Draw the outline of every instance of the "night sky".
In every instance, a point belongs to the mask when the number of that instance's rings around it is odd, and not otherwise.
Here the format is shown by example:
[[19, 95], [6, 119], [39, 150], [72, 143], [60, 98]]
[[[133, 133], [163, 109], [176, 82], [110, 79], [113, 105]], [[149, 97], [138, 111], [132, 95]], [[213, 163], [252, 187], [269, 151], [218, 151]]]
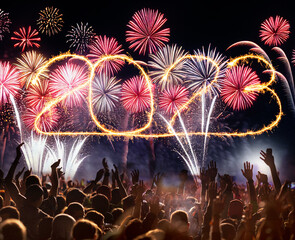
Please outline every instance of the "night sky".
[[[228, 57], [232, 57], [248, 53], [247, 48], [242, 48], [226, 51], [227, 47], [238, 41], [245, 40], [256, 42], [268, 53], [276, 68], [281, 69], [270, 47], [263, 45], [259, 37], [260, 24], [268, 17], [278, 15], [288, 20], [291, 26], [289, 39], [281, 46], [290, 61], [292, 55], [292, 51], [295, 47], [295, 20], [292, 1], [278, 1], [274, 2], [264, 1], [189, 1], [183, 0], [177, 1], [59, 1], [1, 1], [0, 8], [9, 13], [12, 24], [10, 28], [11, 33], [20, 27], [30, 25], [37, 29], [36, 22], [38, 18], [38, 12], [48, 6], [58, 7], [63, 15], [64, 25], [62, 31], [56, 35], [49, 37], [42, 33], [40, 50], [47, 58], [69, 50], [65, 36], [72, 25], [82, 22], [87, 22], [94, 28], [94, 32], [98, 35], [105, 35], [115, 37], [127, 52], [135, 59], [147, 61], [149, 57], [141, 56], [129, 49], [125, 39], [126, 25], [135, 12], [143, 8], [158, 9], [168, 20], [165, 26], [170, 28], [170, 44], [175, 43], [192, 53], [194, 49], [211, 46]], [[241, 175], [242, 162], [248, 160], [257, 162], [256, 170], [264, 167], [259, 162], [259, 151], [271, 146], [279, 166], [280, 175], [284, 178], [295, 180], [294, 174], [295, 168], [295, 132], [294, 128], [295, 116], [288, 104], [287, 97], [280, 84], [276, 83], [273, 87], [282, 99], [284, 115], [278, 127], [269, 132], [257, 137], [237, 138], [226, 140], [210, 138], [207, 160], [216, 160], [221, 172], [228, 172], [232, 175]], [[78, 173], [81, 176], [86, 177], [93, 173], [93, 165], [100, 165], [100, 157], [106, 157], [111, 161], [117, 163], [121, 152], [121, 142], [114, 142], [115, 152], [107, 139], [101, 138], [99, 139], [91, 139], [92, 144], [87, 150], [89, 157], [82, 165]], [[235, 126], [234, 120], [239, 122], [241, 127], [253, 126], [257, 123], [261, 123], [264, 117], [270, 120], [274, 118], [276, 112], [270, 99], [264, 96], [260, 96], [252, 109], [239, 113], [228, 123]], [[173, 140], [156, 140], [155, 145], [158, 171], [165, 170], [169, 172], [175, 172], [185, 167], [183, 162], [178, 158], [172, 147]], [[130, 145], [128, 158], [130, 168], [138, 167], [143, 170], [147, 167], [147, 156], [148, 143], [144, 140], [134, 140]], [[0, 59], [12, 61], [20, 55], [20, 49], [13, 49], [13, 43], [10, 39], [11, 34], [6, 34], [4, 40], [0, 42]]]

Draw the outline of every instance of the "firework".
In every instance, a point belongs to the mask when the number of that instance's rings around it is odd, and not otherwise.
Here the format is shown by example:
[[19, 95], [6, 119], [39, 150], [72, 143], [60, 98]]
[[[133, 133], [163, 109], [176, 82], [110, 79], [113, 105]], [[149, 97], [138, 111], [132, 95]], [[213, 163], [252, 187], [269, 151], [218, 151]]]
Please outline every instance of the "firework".
[[46, 156], [46, 151], [47, 149], [46, 144], [47, 136], [41, 135], [36, 135], [32, 130], [30, 138], [29, 136], [24, 140], [24, 144], [21, 149], [22, 149], [23, 155], [28, 168], [29, 169], [31, 168], [33, 173], [39, 175], [41, 178], [42, 170], [42, 166], [45, 161], [46, 163], [48, 159]]
[[96, 112], [109, 112], [113, 110], [117, 102], [119, 102], [120, 97], [121, 93], [121, 84], [119, 84], [119, 80], [118, 79], [117, 81], [115, 77], [110, 77], [103, 73], [101, 73], [95, 77], [93, 83], [92, 88], [93, 92], [92, 99], [92, 103]]
[[95, 34], [93, 30], [92, 26], [88, 26], [88, 23], [84, 24], [82, 21], [79, 26], [78, 22], [76, 25], [77, 26], [71, 26], [71, 29], [66, 36], [69, 39], [65, 42], [69, 42], [70, 44], [69, 48], [75, 48], [76, 51], [80, 53], [82, 53], [86, 52], [87, 49], [93, 40], [94, 40]]
[[50, 36], [56, 34], [61, 31], [62, 26], [63, 28], [63, 22], [64, 24], [62, 17], [64, 15], [59, 13], [59, 9], [52, 7], [46, 7], [45, 9], [40, 11], [39, 14], [39, 18], [37, 21], [37, 25], [39, 26], [39, 30], [40, 32]]
[[122, 84], [122, 97], [121, 99], [124, 107], [127, 111], [131, 113], [135, 113], [142, 112], [149, 108], [150, 106], [151, 101], [150, 96], [148, 85], [144, 77], [140, 76], [135, 76], [126, 81]]
[[6, 32], [10, 33], [9, 29], [11, 22], [11, 20], [9, 18], [9, 13], [5, 13], [4, 11], [0, 9], [0, 40], [3, 40], [4, 34]]
[[65, 173], [65, 179], [74, 179], [74, 177], [81, 163], [85, 160], [87, 156], [81, 156], [81, 151], [84, 146], [87, 137], [81, 138], [77, 138], [72, 144], [68, 142], [63, 141], [58, 137], [59, 136], [55, 137], [55, 146], [51, 147], [48, 147], [48, 161], [44, 163], [43, 168], [43, 172], [51, 173], [51, 164], [55, 162], [57, 158], [62, 160], [61, 161], [60, 165]]
[[[201, 51], [199, 48], [194, 54], [201, 57], [199, 58], [193, 58], [187, 61], [184, 66], [187, 73], [186, 77], [187, 79], [186, 81], [190, 90], [197, 92], [201, 90], [210, 85], [207, 92], [210, 97], [219, 93], [220, 89], [220, 83], [223, 79], [225, 75], [226, 69], [226, 64], [225, 57], [221, 54], [216, 51], [216, 48], [212, 49], [211, 50], [210, 45], [206, 53], [204, 46]], [[215, 65], [212, 63], [215, 62], [219, 67], [219, 72]], [[213, 80], [217, 79], [217, 81]]]
[[226, 71], [226, 76], [222, 85], [221, 94], [222, 100], [229, 106], [235, 110], [243, 110], [251, 107], [253, 103], [256, 99], [258, 94], [255, 90], [246, 91], [245, 87], [254, 86], [260, 84], [259, 78], [255, 72], [250, 67], [244, 66], [237, 66], [232, 68], [231, 68]]
[[[89, 53], [87, 56], [92, 62], [96, 62], [101, 56], [108, 55], [118, 55], [123, 52], [122, 45], [119, 45], [119, 44], [116, 39], [112, 37], [110, 38], [106, 36], [97, 36], [99, 37], [95, 37], [95, 39], [89, 46]], [[114, 74], [119, 71], [124, 64], [124, 61], [119, 59], [115, 59], [113, 60], [105, 61], [100, 64], [95, 71], [100, 72], [104, 72], [108, 74], [109, 76]]]
[[[46, 58], [41, 54], [40, 54], [35, 51], [28, 51], [24, 53], [23, 53], [20, 58], [16, 58], [17, 62], [15, 65], [17, 68], [19, 72], [21, 77], [20, 82], [21, 80], [21, 87], [23, 87], [28, 88], [31, 83], [32, 79], [34, 79], [36, 75], [36, 74], [44, 64], [46, 62]], [[48, 70], [44, 70], [39, 76], [40, 77], [44, 78], [48, 77]]]
[[160, 85], [161, 90], [171, 87], [173, 85], [182, 84], [185, 77], [185, 72], [183, 68], [184, 61], [182, 61], [178, 64], [171, 70], [167, 76], [166, 75], [167, 67], [171, 66], [175, 62], [186, 54], [184, 50], [176, 45], [166, 46], [164, 47], [154, 54], [151, 54], [150, 56], [152, 60], [149, 63], [149, 67], [151, 67], [150, 75], [154, 83], [156, 83]]
[[38, 37], [38, 31], [35, 29], [32, 30], [31, 27], [30, 25], [26, 31], [25, 27], [19, 28], [19, 32], [15, 31], [14, 33], [15, 37], [11, 37], [11, 40], [15, 40], [18, 42], [14, 44], [14, 47], [21, 47], [23, 52], [25, 49], [26, 48], [30, 48], [35, 47], [39, 48], [40, 46], [37, 42], [42, 40], [40, 39], [42, 38]]
[[85, 88], [82, 88], [78, 90], [73, 90], [76, 88], [85, 83], [88, 79], [88, 75], [86, 71], [84, 66], [80, 66], [69, 62], [64, 65], [58, 66], [58, 68], [53, 71], [50, 76], [50, 80], [52, 89], [52, 96], [59, 97], [72, 90], [72, 93], [65, 99], [63, 101], [64, 104], [69, 107], [77, 106], [81, 106], [85, 99], [87, 92]]
[[19, 73], [15, 67], [13, 66], [8, 62], [1, 62], [0, 60], [0, 105], [5, 104], [3, 103], [9, 102], [9, 95], [15, 96], [19, 91], [20, 89], [20, 77]]
[[127, 26], [129, 29], [126, 33], [126, 41], [131, 43], [130, 44], [129, 48], [139, 52], [139, 54], [144, 54], [145, 56], [146, 52], [151, 53], [155, 52], [159, 48], [163, 47], [165, 42], [169, 41], [170, 32], [170, 28], [162, 28], [167, 20], [162, 13], [159, 13], [158, 10], [146, 9], [142, 9], [134, 14], [132, 18], [129, 22]]
[[48, 80], [44, 80], [39, 82], [35, 85], [31, 85], [28, 89], [25, 99], [26, 104], [27, 102], [28, 107], [33, 108], [42, 109], [45, 105], [51, 98], [51, 88]]
[[260, 33], [259, 35], [262, 41], [267, 45], [272, 46], [276, 46], [280, 45], [286, 41], [289, 37], [290, 30], [289, 32], [290, 27], [289, 22], [285, 19], [277, 15], [274, 19], [271, 15], [271, 17], [265, 20], [261, 25]]
[[169, 88], [160, 93], [159, 101], [159, 105], [160, 109], [163, 109], [166, 113], [171, 114], [172, 114], [177, 110], [184, 104], [188, 101], [188, 91], [185, 87], [178, 85], [176, 86], [172, 86]]
[[[58, 124], [60, 117], [56, 108], [51, 108], [50, 111], [48, 111], [43, 114], [42, 115], [37, 123], [39, 129], [41, 129], [46, 132], [48, 131], [52, 131]], [[34, 123], [36, 118], [41, 111], [43, 109], [39, 108], [27, 108], [23, 115], [22, 119], [27, 127], [32, 130], [36, 130], [34, 128]]]

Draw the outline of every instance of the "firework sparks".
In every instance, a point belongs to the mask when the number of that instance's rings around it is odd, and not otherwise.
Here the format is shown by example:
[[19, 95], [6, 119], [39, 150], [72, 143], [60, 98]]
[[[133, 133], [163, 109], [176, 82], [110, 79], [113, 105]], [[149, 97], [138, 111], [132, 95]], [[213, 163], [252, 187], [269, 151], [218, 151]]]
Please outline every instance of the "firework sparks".
[[31, 27], [30, 25], [26, 31], [25, 27], [19, 28], [19, 32], [15, 31], [14, 33], [15, 37], [11, 37], [11, 40], [15, 40], [18, 42], [14, 44], [14, 47], [21, 47], [23, 52], [25, 49], [26, 48], [30, 48], [35, 47], [39, 48], [40, 46], [37, 42], [41, 41], [41, 39], [42, 38], [38, 37], [38, 31], [35, 29], [32, 30]]
[[173, 86], [167, 89], [160, 93], [159, 102], [159, 108], [165, 110], [166, 113], [172, 114], [177, 110], [184, 104], [188, 101], [188, 91], [185, 87], [178, 85], [177, 86]]
[[142, 112], [149, 108], [151, 103], [150, 95], [148, 85], [144, 77], [140, 76], [135, 76], [126, 81], [122, 84], [122, 97], [121, 99], [124, 107], [128, 112], [135, 113]]
[[19, 73], [15, 67], [13, 66], [8, 62], [1, 62], [0, 60], [0, 105], [9, 102], [9, 95], [15, 96], [19, 91], [20, 89], [20, 77]]
[[62, 30], [63, 24], [64, 23], [62, 17], [64, 15], [59, 13], [59, 9], [52, 7], [46, 7], [45, 9], [40, 11], [39, 14], [39, 18], [37, 21], [37, 25], [39, 26], [39, 30], [40, 32], [50, 36], [56, 34]]
[[116, 78], [114, 77], [110, 77], [104, 73], [100, 73], [99, 75], [95, 77], [93, 82], [92, 89], [93, 90], [92, 101], [93, 106], [96, 112], [109, 112], [113, 110], [115, 106], [119, 101], [121, 93], [121, 84], [118, 84], [120, 80], [116, 80]]
[[71, 107], [77, 106], [81, 106], [85, 99], [87, 92], [85, 88], [77, 90], [74, 89], [85, 83], [88, 79], [88, 75], [86, 71], [85, 72], [85, 67], [81, 66], [71, 63], [67, 63], [64, 65], [58, 66], [58, 68], [54, 70], [51, 74], [50, 78], [52, 90], [52, 96], [59, 97], [71, 91], [73, 92], [63, 101], [66, 106]]
[[[23, 87], [28, 88], [31, 83], [32, 79], [34, 79], [34, 78], [36, 74], [46, 62], [46, 58], [41, 54], [40, 54], [35, 51], [28, 51], [24, 53], [23, 53], [20, 58], [16, 58], [17, 62], [15, 65], [17, 68], [20, 74], [21, 78], [21, 87]], [[47, 78], [48, 76], [48, 72], [47, 70], [42, 72], [43, 73], [39, 75], [41, 78]]]
[[130, 30], [126, 31], [126, 41], [131, 43], [130, 44], [129, 48], [135, 50], [135, 51], [139, 50], [139, 54], [145, 55], [147, 51], [151, 53], [155, 52], [158, 48], [164, 47], [164, 42], [168, 42], [170, 34], [170, 28], [166, 28], [162, 29], [163, 26], [167, 20], [162, 13], [159, 13], [158, 10], [146, 9], [142, 9], [134, 14], [132, 18], [129, 22], [127, 26]]
[[259, 35], [262, 41], [267, 45], [272, 46], [276, 46], [280, 45], [286, 41], [289, 37], [290, 30], [289, 32], [290, 27], [289, 22], [285, 19], [279, 16], [274, 17], [276, 18], [271, 17], [265, 20], [261, 25], [260, 33]]
[[[39, 129], [41, 129], [46, 132], [51, 131], [58, 125], [58, 120], [59, 122], [60, 117], [56, 108], [51, 108], [50, 111], [45, 112], [38, 120], [37, 124]], [[41, 111], [41, 108], [27, 108], [23, 115], [22, 119], [27, 127], [32, 130], [35, 130], [34, 125], [36, 117], [38, 116]]]
[[28, 89], [25, 99], [26, 104], [27, 102], [28, 107], [33, 108], [42, 109], [45, 105], [51, 98], [51, 90], [50, 83], [48, 80], [44, 80], [39, 82], [35, 85], [31, 85]]
[[0, 40], [4, 40], [3, 39], [5, 32], [10, 32], [9, 29], [11, 22], [11, 21], [9, 17], [9, 13], [5, 13], [4, 11], [0, 9]]
[[[95, 39], [89, 46], [89, 53], [87, 56], [92, 62], [96, 62], [101, 56], [110, 55], [118, 55], [122, 53], [123, 52], [122, 45], [119, 45], [118, 41], [114, 38], [112, 37], [110, 38], [106, 36], [97, 36], [99, 37], [95, 37]], [[105, 61], [96, 68], [97, 73], [98, 72], [104, 72], [108, 74], [110, 76], [114, 74], [119, 71], [124, 64], [124, 61], [123, 61], [119, 59], [115, 59], [113, 60]]]
[[243, 110], [251, 107], [253, 103], [257, 98], [258, 92], [254, 90], [248, 91], [244, 88], [251, 86], [260, 84], [259, 78], [255, 72], [250, 67], [244, 66], [237, 66], [232, 68], [231, 68], [226, 71], [226, 76], [222, 85], [221, 94], [222, 100], [229, 106], [235, 110]]
[[[226, 64], [225, 57], [221, 54], [216, 51], [217, 48], [211, 49], [209, 45], [208, 52], [205, 51], [204, 47], [200, 50], [195, 51], [195, 55], [200, 56], [200, 58], [193, 58], [188, 60], [185, 64], [185, 69], [187, 73], [186, 77], [187, 77], [188, 88], [195, 92], [197, 92], [203, 89], [209, 85], [208, 94], [211, 97], [218, 94], [220, 90], [220, 83], [223, 79], [225, 75], [226, 69]], [[219, 69], [215, 68], [218, 63]]]
[[69, 48], [75, 48], [76, 51], [80, 53], [82, 53], [86, 52], [86, 51], [93, 40], [94, 40], [95, 34], [93, 29], [92, 26], [88, 26], [88, 23], [84, 24], [82, 21], [79, 26], [78, 22], [76, 25], [77, 26], [71, 26], [71, 29], [66, 36], [69, 39], [65, 42], [69, 42], [70, 44]]
[[179, 59], [186, 55], [185, 51], [180, 47], [176, 45], [166, 46], [161, 49], [156, 53], [150, 55], [152, 60], [148, 62], [151, 68], [150, 75], [154, 83], [156, 83], [160, 85], [161, 90], [171, 87], [173, 85], [182, 84], [185, 77], [185, 72], [183, 69], [183, 65], [185, 61], [182, 61], [178, 64], [170, 71], [168, 75], [166, 75], [167, 67], [173, 64]]

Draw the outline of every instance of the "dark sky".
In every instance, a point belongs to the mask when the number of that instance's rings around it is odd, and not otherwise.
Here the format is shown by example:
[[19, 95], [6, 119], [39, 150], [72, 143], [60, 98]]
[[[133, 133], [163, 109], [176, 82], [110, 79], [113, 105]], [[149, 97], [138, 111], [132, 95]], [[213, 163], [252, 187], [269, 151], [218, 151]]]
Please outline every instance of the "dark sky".
[[[233, 43], [242, 40], [254, 41], [261, 46], [272, 56], [271, 48], [263, 45], [259, 38], [259, 30], [261, 22], [271, 16], [279, 15], [289, 20], [291, 27], [290, 37], [282, 47], [290, 60], [292, 49], [295, 48], [295, 21], [293, 7], [290, 1], [190, 1], [183, 0], [175, 1], [109, 1], [57, 1], [41, 0], [39, 1], [1, 1], [0, 8], [9, 13], [12, 21], [11, 32], [16, 30], [20, 27], [31, 25], [37, 29], [36, 22], [39, 10], [43, 9], [47, 6], [57, 7], [63, 15], [64, 25], [62, 32], [52, 37], [41, 35], [42, 40], [40, 51], [48, 57], [68, 50], [65, 36], [71, 25], [80, 22], [87, 22], [92, 26], [97, 35], [114, 36], [135, 59], [147, 60], [148, 59], [129, 50], [125, 40], [126, 25], [131, 18], [135, 11], [145, 8], [157, 9], [164, 14], [168, 20], [166, 25], [171, 31], [170, 43], [176, 43], [188, 51], [202, 47], [210, 44], [229, 57], [236, 54], [243, 54], [247, 53], [246, 49], [240, 49], [226, 53], [226, 48]], [[265, 148], [265, 142], [275, 149], [280, 149], [281, 153], [277, 155], [282, 166], [291, 166], [286, 168], [282, 168], [281, 172], [287, 176], [293, 176], [295, 161], [294, 157], [295, 133], [294, 126], [295, 114], [291, 112], [287, 103], [287, 99], [281, 85], [277, 84], [275, 86], [283, 102], [283, 110], [285, 114], [279, 126], [272, 131], [256, 138], [234, 139], [230, 146], [225, 146], [224, 142], [216, 141], [209, 145], [209, 159], [213, 159], [219, 162], [220, 168], [226, 170], [228, 164], [232, 164], [232, 160], [240, 163], [245, 160], [245, 156], [241, 156], [238, 151], [243, 151], [244, 145], [250, 147], [259, 144]], [[13, 49], [13, 44], [10, 39], [10, 35], [6, 34], [5, 38], [0, 44], [0, 58], [4, 59], [4, 52], [10, 60], [20, 55], [19, 49]], [[239, 121], [249, 120], [254, 123], [253, 116], [258, 112], [266, 111], [266, 116], [273, 111], [266, 108], [267, 100], [262, 100], [258, 107], [239, 116]], [[166, 143], [160, 142], [156, 149], [159, 155], [158, 169], [165, 165], [167, 158], [175, 158], [173, 154], [162, 154]], [[101, 145], [106, 145], [109, 150], [103, 153], [111, 158], [117, 158], [119, 153], [113, 153], [107, 141], [102, 140], [100, 145], [94, 150], [101, 154]], [[182, 167], [182, 163], [178, 160], [173, 159], [174, 163], [169, 160], [170, 169], [178, 169]], [[135, 141], [131, 144], [130, 151], [142, 145], [141, 141]], [[221, 152], [216, 153], [214, 144], [222, 144]], [[131, 161], [135, 162], [139, 155], [130, 155]], [[241, 168], [241, 164], [237, 164], [236, 170]], [[83, 167], [89, 170], [91, 165]], [[166, 149], [171, 152], [171, 147]], [[147, 162], [142, 162], [143, 167]], [[87, 164], [93, 161], [89, 160]]]

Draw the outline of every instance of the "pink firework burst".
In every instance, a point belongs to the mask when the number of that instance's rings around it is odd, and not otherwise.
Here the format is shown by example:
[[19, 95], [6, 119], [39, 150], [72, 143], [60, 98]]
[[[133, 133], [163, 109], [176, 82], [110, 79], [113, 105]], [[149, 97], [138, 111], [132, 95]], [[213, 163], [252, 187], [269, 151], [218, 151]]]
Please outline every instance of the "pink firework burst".
[[178, 85], [172, 85], [172, 86], [160, 93], [159, 101], [159, 105], [160, 109], [163, 109], [166, 113], [171, 114], [172, 114], [190, 99], [188, 97], [189, 93], [188, 91], [185, 87]]
[[167, 20], [162, 13], [159, 13], [158, 10], [148, 9], [143, 9], [138, 11], [133, 15], [132, 20], [130, 20], [127, 26], [130, 30], [126, 31], [126, 41], [131, 43], [130, 44], [129, 48], [135, 50], [135, 51], [139, 50], [139, 54], [145, 55], [146, 51], [149, 53], [154, 53], [157, 49], [162, 47], [166, 44], [163, 43], [169, 41], [170, 32], [170, 28], [162, 28]]
[[258, 93], [256, 90], [250, 91], [245, 91], [245, 88], [251, 86], [260, 84], [260, 80], [256, 73], [250, 67], [244, 66], [237, 66], [227, 70], [225, 78], [222, 84], [221, 91], [221, 97], [224, 102], [230, 107], [234, 110], [244, 110], [252, 106], [257, 97]]
[[9, 95], [11, 94], [13, 97], [19, 92], [20, 88], [20, 77], [19, 73], [16, 68], [17, 67], [12, 66], [9, 62], [1, 62], [0, 60], [0, 105], [2, 105], [8, 102], [9, 102]]
[[32, 83], [28, 89], [27, 94], [25, 98], [26, 104], [27, 102], [28, 107], [33, 108], [42, 109], [48, 101], [52, 98], [51, 93], [51, 88], [48, 80], [41, 80], [43, 81], [39, 81], [36, 85], [32, 85]]
[[[100, 57], [107, 55], [119, 55], [123, 52], [122, 45], [119, 45], [118, 41], [114, 38], [112, 37], [110, 38], [106, 36], [97, 36], [99, 37], [95, 37], [95, 39], [89, 46], [89, 53], [87, 56], [92, 62], [96, 62]], [[124, 64], [124, 61], [119, 59], [115, 59], [113, 60], [105, 61], [96, 68], [96, 71], [108, 74], [110, 76], [114, 74], [119, 71]]]
[[58, 68], [54, 70], [51, 74], [50, 78], [51, 90], [52, 95], [56, 97], [60, 97], [69, 92], [71, 92], [63, 101], [64, 104], [69, 107], [81, 106], [85, 99], [87, 92], [86, 87], [79, 87], [86, 83], [88, 79], [88, 75], [86, 70], [84, 66], [82, 66], [68, 62], [64, 65], [58, 66]]
[[261, 24], [260, 35], [262, 41], [267, 45], [272, 46], [276, 46], [280, 45], [286, 41], [289, 37], [290, 30], [289, 32], [290, 27], [289, 22], [285, 19], [279, 16], [274, 17], [276, 18], [271, 17], [267, 19]]
[[[57, 128], [60, 117], [56, 108], [53, 108], [46, 112], [39, 118], [38, 124], [37, 122], [39, 128], [43, 131], [47, 132], [53, 130], [56, 126]], [[22, 119], [27, 127], [32, 130], [34, 130], [35, 129], [34, 124], [36, 118], [41, 111], [43, 109], [39, 108], [27, 108], [24, 114], [23, 115]]]
[[124, 107], [127, 111], [131, 113], [135, 113], [142, 112], [149, 108], [151, 103], [150, 94], [148, 86], [148, 84], [143, 76], [134, 76], [122, 84], [122, 97], [121, 99]]
[[26, 48], [30, 48], [35, 47], [39, 48], [40, 46], [37, 42], [42, 40], [40, 39], [42, 38], [38, 37], [38, 31], [35, 29], [32, 30], [30, 25], [26, 31], [25, 27], [19, 28], [19, 32], [15, 31], [15, 33], [14, 31], [15, 37], [11, 37], [11, 40], [15, 40], [18, 42], [14, 44], [14, 47], [21, 47], [23, 52], [25, 49]]

